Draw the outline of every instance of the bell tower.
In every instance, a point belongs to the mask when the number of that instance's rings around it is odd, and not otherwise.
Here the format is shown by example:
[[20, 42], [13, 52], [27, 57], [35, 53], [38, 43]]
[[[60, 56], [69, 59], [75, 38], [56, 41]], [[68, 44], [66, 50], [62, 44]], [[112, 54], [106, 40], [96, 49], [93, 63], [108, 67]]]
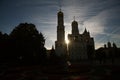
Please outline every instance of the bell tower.
[[65, 42], [65, 32], [64, 19], [64, 15], [62, 11], [61, 12], [61, 8], [60, 10], [57, 14], [57, 41], [55, 41], [55, 51], [58, 56], [61, 56], [66, 54], [67, 50], [67, 46]]
[[57, 24], [57, 41], [59, 41], [64, 42], [65, 38], [65, 32], [64, 27], [65, 29], [64, 24], [64, 15], [62, 11], [60, 10], [57, 15], [58, 19]]

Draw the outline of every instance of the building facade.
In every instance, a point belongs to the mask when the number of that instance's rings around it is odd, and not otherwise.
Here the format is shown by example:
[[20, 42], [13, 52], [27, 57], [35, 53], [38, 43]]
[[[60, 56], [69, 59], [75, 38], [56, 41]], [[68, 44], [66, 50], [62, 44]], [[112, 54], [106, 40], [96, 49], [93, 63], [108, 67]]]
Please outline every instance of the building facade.
[[93, 37], [91, 37], [89, 32], [85, 29], [83, 33], [84, 34], [79, 34], [78, 23], [78, 22], [74, 20], [72, 23], [72, 33], [70, 34], [68, 34], [68, 39], [70, 43], [68, 44], [68, 48], [65, 42], [65, 32], [64, 19], [64, 15], [62, 11], [60, 10], [57, 15], [58, 20], [57, 23], [58, 24], [57, 27], [57, 41], [55, 41], [55, 51], [58, 56], [65, 55], [69, 54], [68, 55], [68, 57], [70, 61], [77, 61], [89, 59], [93, 56], [94, 50], [94, 41]]
[[116, 44], [113, 42], [114, 43], [108, 42], [106, 43], [108, 44], [104, 44], [104, 47], [101, 47], [96, 50], [95, 49], [95, 54], [96, 60], [100, 62], [101, 63], [115, 63], [119, 64], [120, 58], [120, 48], [118, 48]]
[[91, 59], [93, 57], [94, 53], [94, 41], [93, 37], [90, 36], [90, 34], [86, 29], [86, 27], [83, 33], [81, 34], [79, 34], [78, 23], [78, 22], [74, 20], [71, 25], [72, 27], [72, 29], [71, 34], [68, 34], [68, 39], [70, 42], [68, 46], [69, 57], [70, 61], [77, 61]]

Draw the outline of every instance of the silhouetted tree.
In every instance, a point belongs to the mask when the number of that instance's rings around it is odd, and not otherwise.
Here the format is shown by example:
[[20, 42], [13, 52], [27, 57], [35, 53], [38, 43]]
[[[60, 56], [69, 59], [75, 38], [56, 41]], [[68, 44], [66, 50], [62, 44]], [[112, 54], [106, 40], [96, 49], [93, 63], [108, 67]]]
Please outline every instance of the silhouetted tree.
[[44, 46], [45, 42], [45, 39], [42, 33], [39, 33], [34, 24], [22, 23], [20, 24], [16, 27], [15, 27], [11, 33], [10, 34], [10, 40], [12, 44], [11, 46], [12, 50], [12, 57], [14, 57], [14, 59], [20, 61], [18, 60], [25, 62], [25, 61], [30, 62], [30, 63], [36, 61], [34, 62], [45, 59], [46, 55], [46, 50]]
[[0, 33], [0, 62], [2, 63], [7, 61], [8, 58], [9, 60], [9, 56], [8, 52], [10, 52], [9, 46], [10, 46], [9, 42], [10, 44], [9, 39], [9, 35], [5, 33], [4, 35], [1, 31]]

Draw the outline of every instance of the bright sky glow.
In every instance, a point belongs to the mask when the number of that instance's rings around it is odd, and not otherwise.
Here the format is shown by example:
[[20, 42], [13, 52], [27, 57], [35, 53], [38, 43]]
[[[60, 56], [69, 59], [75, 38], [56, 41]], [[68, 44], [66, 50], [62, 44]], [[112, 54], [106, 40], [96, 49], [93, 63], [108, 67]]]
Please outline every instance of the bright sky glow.
[[69, 45], [69, 40], [68, 39], [65, 40], [67, 45], [68, 43]]

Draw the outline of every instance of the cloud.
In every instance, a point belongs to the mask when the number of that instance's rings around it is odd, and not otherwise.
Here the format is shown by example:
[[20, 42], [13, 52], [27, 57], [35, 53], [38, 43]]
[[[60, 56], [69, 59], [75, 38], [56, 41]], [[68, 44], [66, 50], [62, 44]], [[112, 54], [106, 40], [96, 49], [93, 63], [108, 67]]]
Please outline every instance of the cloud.
[[10, 0], [15, 3], [16, 3], [15, 6], [20, 7], [53, 7], [54, 5], [54, 7], [59, 3], [55, 0], [50, 0], [52, 1], [46, 0]]
[[[72, 1], [66, 0], [62, 0], [63, 10], [63, 11], [65, 15], [65, 20], [67, 24], [71, 24], [72, 20], [73, 20], [73, 16], [76, 16], [76, 20], [78, 21], [79, 25], [80, 33], [83, 32], [83, 31], [85, 27], [89, 30], [91, 34], [95, 39], [96, 47], [100, 46], [107, 42], [109, 40], [114, 40], [112, 41], [120, 40], [119, 38], [120, 37], [116, 35], [119, 34], [120, 34], [119, 30], [120, 30], [119, 26], [120, 24], [120, 14], [119, 16], [120, 10], [120, 1], [118, 0], [113, 0], [115, 1], [111, 0], [70, 0]], [[67, 25], [66, 28], [67, 28], [67, 32], [71, 33], [71, 25]], [[80, 26], [81, 22], [85, 22], [83, 24], [85, 25], [81, 25]]]
[[95, 36], [104, 32], [105, 25], [106, 23], [107, 15], [106, 11], [104, 11], [100, 13], [95, 16], [94, 16], [90, 18], [84, 22], [85, 28], [86, 26], [88, 30], [93, 33], [94, 37]]
[[[65, 27], [66, 33], [66, 39], [68, 33], [71, 33], [71, 23], [73, 20], [74, 15], [77, 18], [74, 20], [78, 21], [80, 34], [81, 33], [82, 33], [85, 28], [86, 27], [90, 32], [92, 37], [94, 37], [95, 41], [96, 47], [101, 45], [110, 39], [110, 40], [115, 41], [118, 43], [120, 39], [119, 37], [120, 31], [120, 14], [119, 16], [120, 10], [120, 0], [12, 0], [9, 2], [6, 0], [2, 0], [0, 7], [0, 9], [2, 13], [0, 15], [0, 19], [2, 22], [1, 26], [0, 24], [0, 29], [4, 31], [9, 32], [11, 28], [12, 29], [17, 25], [22, 22], [34, 23], [39, 31], [44, 33], [47, 38], [46, 40], [46, 44], [45, 46], [50, 49], [56, 39], [57, 20], [57, 11], [59, 10], [59, 6], [61, 3], [62, 7], [62, 10], [64, 14]], [[83, 22], [84, 25], [80, 24]], [[14, 27], [9, 27], [12, 26]]]
[[[118, 7], [113, 7], [109, 9], [103, 11], [97, 15], [93, 17], [87, 21], [85, 22], [88, 29], [93, 33], [92, 35], [96, 38], [98, 39], [95, 39], [96, 45], [96, 47], [99, 45], [106, 43], [108, 41], [116, 42], [118, 46], [119, 45], [120, 47], [118, 40], [120, 40], [119, 34], [120, 34], [119, 30], [120, 30], [119, 26], [120, 24], [120, 18], [119, 14], [120, 10], [119, 11], [120, 6], [116, 6]], [[97, 36], [99, 36], [101, 37], [96, 37]], [[103, 34], [102, 35], [102, 36], [99, 35]]]

